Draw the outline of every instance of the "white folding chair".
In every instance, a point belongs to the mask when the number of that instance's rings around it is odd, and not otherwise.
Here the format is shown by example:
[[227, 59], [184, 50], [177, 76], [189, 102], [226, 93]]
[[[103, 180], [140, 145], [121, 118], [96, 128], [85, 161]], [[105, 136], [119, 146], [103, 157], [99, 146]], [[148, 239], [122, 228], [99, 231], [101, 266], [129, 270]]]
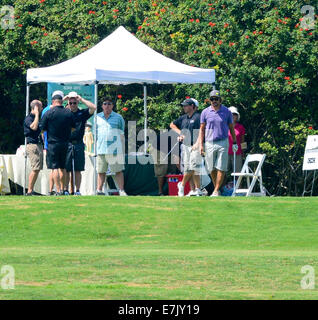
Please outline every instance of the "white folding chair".
[[[265, 154], [248, 154], [246, 158], [245, 162], [240, 173], [232, 173], [232, 176], [238, 177], [233, 192], [232, 196], [234, 197], [237, 195], [246, 194], [246, 197], [251, 196], [266, 196], [266, 192], [263, 186], [262, 178], [262, 174], [261, 170], [266, 156]], [[246, 178], [247, 182], [247, 189], [240, 188], [243, 178]], [[255, 171], [251, 170], [250, 166], [248, 165], [253, 162], [258, 162], [258, 164]], [[259, 182], [260, 192], [253, 192], [253, 190], [257, 181]]]

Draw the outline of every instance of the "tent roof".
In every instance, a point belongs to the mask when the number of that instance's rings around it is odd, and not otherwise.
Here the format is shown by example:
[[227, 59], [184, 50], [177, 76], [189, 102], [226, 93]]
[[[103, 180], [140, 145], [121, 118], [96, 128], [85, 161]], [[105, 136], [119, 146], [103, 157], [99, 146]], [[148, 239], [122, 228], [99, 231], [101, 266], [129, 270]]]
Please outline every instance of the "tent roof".
[[91, 84], [98, 82], [104, 84], [157, 83], [161, 84], [174, 83], [211, 83], [215, 82], [215, 73], [214, 69], [204, 69], [193, 67], [177, 62], [158, 53], [140, 41], [128, 31], [124, 27], [120, 26], [111, 34], [92, 48], [81, 54], [67, 61], [49, 67], [29, 69], [27, 72], [27, 83], [49, 82], [56, 83], [68, 83]]

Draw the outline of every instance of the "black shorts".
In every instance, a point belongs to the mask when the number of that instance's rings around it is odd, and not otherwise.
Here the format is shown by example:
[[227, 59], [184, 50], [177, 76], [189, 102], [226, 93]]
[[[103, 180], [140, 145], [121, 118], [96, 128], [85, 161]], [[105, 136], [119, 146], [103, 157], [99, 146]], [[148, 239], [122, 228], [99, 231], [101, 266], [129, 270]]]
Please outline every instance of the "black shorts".
[[68, 143], [55, 143], [51, 144], [48, 144], [47, 154], [46, 158], [47, 166], [48, 169], [65, 169], [66, 156], [67, 154]]
[[71, 173], [72, 169], [72, 148], [74, 148], [74, 171], [84, 171], [85, 169], [85, 147], [84, 143], [74, 144], [74, 145], [70, 143], [68, 146], [68, 148], [66, 160], [66, 171]]

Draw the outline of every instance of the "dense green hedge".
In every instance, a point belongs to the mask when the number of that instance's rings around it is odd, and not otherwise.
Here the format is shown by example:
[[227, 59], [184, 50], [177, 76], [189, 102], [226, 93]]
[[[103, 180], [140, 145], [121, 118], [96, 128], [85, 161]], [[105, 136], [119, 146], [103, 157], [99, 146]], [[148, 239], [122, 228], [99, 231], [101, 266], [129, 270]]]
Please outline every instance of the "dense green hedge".
[[[27, 68], [52, 65], [77, 55], [98, 43], [120, 25], [124, 26], [141, 40], [159, 52], [178, 61], [199, 67], [216, 69], [217, 84], [224, 98], [224, 104], [237, 106], [241, 113], [241, 119], [247, 130], [248, 152], [266, 152], [265, 180], [267, 188], [274, 194], [301, 194], [303, 182], [301, 167], [306, 136], [318, 132], [312, 128], [318, 128], [318, 64], [317, 27], [305, 29], [301, 7], [311, 1], [279, 0], [221, 0], [217, 1], [189, 0], [154, 1], [138, 0], [121, 1], [47, 0], [5, 1], [0, 4], [15, 6], [15, 28], [11, 30], [0, 30], [0, 101], [1, 105], [0, 124], [0, 153], [14, 152], [17, 146], [23, 142], [22, 125], [25, 109], [25, 75]], [[200, 109], [204, 109], [211, 85], [151, 85], [149, 89], [149, 126], [155, 129], [166, 128], [171, 120], [180, 114], [178, 103], [188, 95], [200, 101]], [[100, 91], [101, 95], [108, 93], [118, 97], [117, 108], [126, 120], [138, 119], [141, 126], [143, 122], [143, 88], [139, 85], [103, 87]], [[42, 85], [32, 86], [31, 96], [46, 100], [46, 87]], [[127, 48], [128, 52], [134, 48]]]

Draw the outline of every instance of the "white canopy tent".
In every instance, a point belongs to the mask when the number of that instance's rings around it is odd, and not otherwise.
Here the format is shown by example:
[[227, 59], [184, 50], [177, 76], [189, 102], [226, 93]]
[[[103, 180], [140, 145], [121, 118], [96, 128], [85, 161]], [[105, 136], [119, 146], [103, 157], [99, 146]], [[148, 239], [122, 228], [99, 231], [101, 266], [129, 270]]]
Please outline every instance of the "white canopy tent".
[[[95, 84], [95, 103], [97, 106], [98, 84], [127, 84], [138, 83], [143, 84], [144, 88], [145, 135], [145, 145], [147, 136], [147, 95], [146, 84], [162, 84], [185, 83], [191, 84], [200, 83], [215, 83], [215, 69], [203, 69], [190, 66], [177, 62], [158, 53], [140, 41], [128, 31], [124, 27], [120, 26], [111, 34], [95, 46], [83, 53], [69, 60], [53, 66], [42, 68], [27, 69], [27, 86], [26, 109], [26, 116], [29, 112], [29, 91], [32, 84], [47, 82], [58, 83]], [[96, 145], [96, 124], [95, 126], [95, 147]], [[94, 162], [96, 168], [96, 158]], [[93, 178], [96, 179], [96, 173]]]

